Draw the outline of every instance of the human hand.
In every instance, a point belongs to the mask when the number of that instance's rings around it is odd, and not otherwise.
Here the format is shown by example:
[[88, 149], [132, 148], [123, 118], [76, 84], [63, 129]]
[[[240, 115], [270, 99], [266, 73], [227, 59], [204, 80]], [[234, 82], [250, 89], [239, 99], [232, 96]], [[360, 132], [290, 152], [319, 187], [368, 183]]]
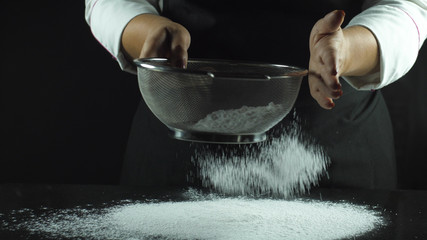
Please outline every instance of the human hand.
[[144, 14], [136, 17], [129, 22], [124, 31], [122, 38], [122, 43], [123, 47], [130, 57], [134, 58], [163, 57], [168, 58], [173, 66], [184, 68], [187, 66], [188, 55], [187, 51], [190, 45], [191, 39], [190, 34], [186, 28], [181, 25], [161, 16], [150, 14]]
[[344, 62], [346, 58], [346, 44], [343, 32], [340, 25], [344, 22], [345, 11], [337, 10], [328, 14], [323, 18], [317, 21], [311, 31], [309, 45], [310, 50], [309, 73], [308, 80], [309, 82], [310, 92], [312, 96], [322, 108], [331, 109], [335, 106], [334, 100], [339, 98], [343, 94], [339, 80], [339, 78], [341, 71], [344, 66]]

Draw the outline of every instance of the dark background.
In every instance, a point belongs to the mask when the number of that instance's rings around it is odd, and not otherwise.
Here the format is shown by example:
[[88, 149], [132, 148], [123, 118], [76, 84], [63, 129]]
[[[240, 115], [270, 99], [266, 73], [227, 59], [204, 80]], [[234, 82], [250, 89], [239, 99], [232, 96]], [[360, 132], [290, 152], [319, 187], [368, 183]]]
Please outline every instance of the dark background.
[[[20, 1], [6, 1], [1, 4], [0, 12], [2, 29], [1, 34], [1, 48], [2, 62], [0, 66], [0, 183], [10, 182], [118, 184], [122, 159], [132, 118], [140, 98], [136, 76], [123, 72], [109, 54], [93, 37], [84, 19], [84, 1], [69, 0], [67, 1], [31, 1], [27, 3]], [[415, 67], [401, 80], [383, 89], [390, 111], [394, 125], [400, 187], [407, 189], [427, 189], [427, 109], [425, 105], [427, 101], [427, 47], [423, 47]]]

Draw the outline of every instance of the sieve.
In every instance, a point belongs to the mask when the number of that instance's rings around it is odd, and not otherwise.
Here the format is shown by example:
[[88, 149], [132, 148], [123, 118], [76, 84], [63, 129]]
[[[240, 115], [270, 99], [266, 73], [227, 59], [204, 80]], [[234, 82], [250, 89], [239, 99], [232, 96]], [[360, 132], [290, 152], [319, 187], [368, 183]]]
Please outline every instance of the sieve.
[[291, 110], [296, 100], [303, 77], [307, 74], [307, 70], [298, 67], [285, 65], [244, 61], [213, 59], [189, 59], [185, 69], [172, 66], [167, 58], [143, 58], [133, 60], [137, 67], [139, 88], [145, 102], [154, 115], [165, 125], [169, 128], [169, 135], [176, 139], [190, 141], [231, 144], [252, 143], [266, 140], [266, 132], [282, 120]]

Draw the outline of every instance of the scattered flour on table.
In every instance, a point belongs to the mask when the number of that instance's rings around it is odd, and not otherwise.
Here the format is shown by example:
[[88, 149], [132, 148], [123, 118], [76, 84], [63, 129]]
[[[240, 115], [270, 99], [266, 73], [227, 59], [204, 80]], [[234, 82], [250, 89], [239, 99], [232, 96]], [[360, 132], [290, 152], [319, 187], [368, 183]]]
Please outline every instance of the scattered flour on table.
[[321, 146], [310, 143], [302, 136], [300, 127], [295, 121], [287, 130], [282, 132], [278, 137], [269, 139], [265, 142], [253, 145], [237, 145], [231, 146], [217, 145], [198, 145], [192, 160], [198, 167], [198, 178], [200, 178], [204, 186], [212, 188], [220, 193], [255, 196], [264, 195], [272, 195], [286, 198], [305, 193], [309, 191], [311, 187], [317, 185], [321, 177], [325, 174], [330, 161], [329, 157], [325, 154]]
[[329, 240], [347, 238], [358, 236], [384, 225], [380, 212], [365, 206], [341, 202], [336, 203], [332, 202], [298, 199], [290, 201], [270, 199], [228, 198], [221, 197], [215, 194], [205, 195], [190, 189], [185, 193], [187, 200], [179, 202], [131, 202], [117, 203], [112, 206], [99, 209], [86, 209], [82, 207], [61, 210], [49, 209], [37, 214], [29, 210], [15, 212], [13, 217], [20, 220], [18, 222], [6, 224], [0, 220], [0, 229], [28, 231], [30, 236], [44, 236], [44, 239], [100, 239], [104, 240], [181, 239], [231, 239], [235, 240], [262, 239], [274, 240], [281, 239]]
[[267, 119], [271, 118], [275, 119], [283, 113], [283, 106], [280, 104], [275, 104], [272, 102], [265, 106], [260, 106], [254, 107], [244, 106], [238, 109], [234, 109], [222, 110], [215, 111], [209, 114], [204, 118], [195, 123], [192, 128], [194, 130], [206, 132], [235, 133], [251, 133], [261, 125], [265, 124]]

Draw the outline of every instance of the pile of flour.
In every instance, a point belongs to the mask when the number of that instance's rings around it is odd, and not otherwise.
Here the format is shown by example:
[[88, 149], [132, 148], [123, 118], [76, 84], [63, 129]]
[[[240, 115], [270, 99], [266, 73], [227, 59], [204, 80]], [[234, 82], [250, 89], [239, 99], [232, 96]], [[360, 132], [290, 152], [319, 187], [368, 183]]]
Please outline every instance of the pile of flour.
[[[274, 104], [272, 102], [265, 106], [259, 106], [255, 107], [243, 106], [241, 108], [237, 109], [220, 110], [212, 112], [192, 126], [193, 130], [205, 132], [232, 133], [255, 133], [259, 126], [264, 126], [267, 118], [270, 123], [271, 119], [274, 119], [283, 114], [283, 106], [280, 104]], [[275, 122], [271, 124], [277, 124]]]
[[296, 121], [279, 135], [265, 142], [253, 145], [239, 145], [229, 146], [221, 145], [213, 147], [209, 145], [198, 145], [192, 160], [199, 168], [198, 176], [205, 187], [212, 188], [220, 193], [249, 196], [272, 195], [287, 198], [307, 192], [311, 187], [317, 185], [320, 178], [325, 174], [330, 161], [329, 157], [325, 154], [321, 146], [310, 143], [304, 139], [297, 121]]
[[[26, 230], [30, 236], [43, 236], [43, 239], [82, 239], [103, 240], [182, 239], [227, 239], [239, 240], [258, 239], [279, 240], [288, 239], [322, 240], [345, 239], [359, 236], [385, 224], [378, 211], [363, 206], [342, 202], [334, 203], [330, 202], [298, 199], [291, 201], [267, 199], [233, 198], [224, 198], [214, 194], [204, 195], [194, 190], [189, 190], [185, 193], [186, 201], [176, 202], [139, 202], [127, 201], [100, 209], [93, 209], [81, 207], [60, 210], [50, 209], [44, 209], [43, 211], [21, 210], [15, 212], [9, 217], [9, 223], [2, 222], [0, 214], [0, 229], [12, 231], [18, 230], [22, 233]], [[11, 221], [15, 218], [16, 222]]]

